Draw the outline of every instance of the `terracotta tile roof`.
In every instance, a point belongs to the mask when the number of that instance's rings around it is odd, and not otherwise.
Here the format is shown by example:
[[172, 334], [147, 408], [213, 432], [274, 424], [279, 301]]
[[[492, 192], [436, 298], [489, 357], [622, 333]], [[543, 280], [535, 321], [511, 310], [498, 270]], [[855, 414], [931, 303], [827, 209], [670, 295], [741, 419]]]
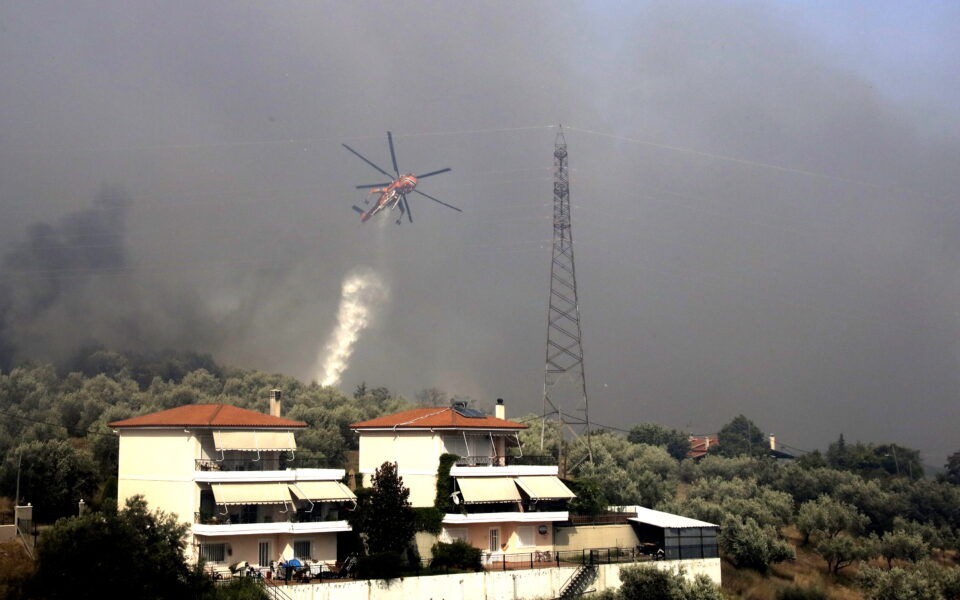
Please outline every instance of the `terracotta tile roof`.
[[706, 455], [708, 451], [708, 449], [719, 445], [719, 441], [718, 436], [713, 435], [711, 436], [690, 436], [689, 439], [691, 445], [687, 456], [690, 458], [699, 459]]
[[349, 425], [353, 429], [392, 428], [453, 428], [486, 429], [525, 429], [529, 426], [520, 423], [488, 416], [473, 418], [465, 417], [449, 407], [444, 408], [428, 407], [414, 409], [381, 417]]
[[184, 406], [109, 423], [108, 426], [114, 428], [154, 427], [259, 427], [282, 428], [298, 428], [307, 427], [306, 423], [273, 416], [225, 404], [198, 404]]

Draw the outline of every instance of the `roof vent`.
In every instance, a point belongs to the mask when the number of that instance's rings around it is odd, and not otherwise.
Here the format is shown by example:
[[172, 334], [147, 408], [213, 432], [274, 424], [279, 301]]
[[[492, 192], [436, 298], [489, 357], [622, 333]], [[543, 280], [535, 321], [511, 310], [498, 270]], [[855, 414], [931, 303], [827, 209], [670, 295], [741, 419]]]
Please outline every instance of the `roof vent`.
[[466, 401], [458, 400], [454, 400], [451, 404], [453, 410], [462, 416], [469, 418], [483, 418], [485, 415], [476, 409], [468, 408]]

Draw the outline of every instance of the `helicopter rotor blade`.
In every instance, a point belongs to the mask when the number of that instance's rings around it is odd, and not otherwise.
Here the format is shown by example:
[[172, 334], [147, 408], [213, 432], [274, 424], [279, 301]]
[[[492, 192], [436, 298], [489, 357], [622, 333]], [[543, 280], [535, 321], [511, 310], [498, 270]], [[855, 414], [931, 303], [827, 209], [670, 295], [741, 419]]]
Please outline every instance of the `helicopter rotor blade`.
[[409, 203], [405, 194], [403, 194], [402, 197], [403, 204], [405, 205], [406, 209], [407, 216], [410, 223], [413, 223], [412, 211], [410, 207]]
[[392, 162], [397, 178], [400, 176], [396, 158], [394, 148], [392, 137], [392, 133], [388, 131], [387, 133], [388, 137], [388, 142], [390, 150]]
[[386, 183], [370, 184], [364, 185], [360, 185], [354, 187], [357, 189], [369, 189], [381, 187], [386, 187], [390, 185], [390, 182]]
[[450, 168], [445, 168], [435, 171], [434, 171], [420, 175], [416, 175], [416, 179], [421, 179], [453, 170]]
[[362, 155], [351, 147], [344, 143], [342, 146], [372, 167], [392, 180], [394, 176], [384, 170]]
[[428, 198], [440, 204], [459, 212], [464, 212], [459, 208], [454, 206], [446, 203], [440, 200], [418, 190], [414, 189], [412, 191]]

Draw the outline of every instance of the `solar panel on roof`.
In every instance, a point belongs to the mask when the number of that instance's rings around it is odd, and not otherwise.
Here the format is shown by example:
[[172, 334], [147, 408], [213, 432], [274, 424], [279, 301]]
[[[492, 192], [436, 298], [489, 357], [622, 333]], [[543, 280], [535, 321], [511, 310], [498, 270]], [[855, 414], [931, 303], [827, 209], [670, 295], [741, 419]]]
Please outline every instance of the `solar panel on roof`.
[[485, 415], [481, 412], [475, 409], [460, 406], [456, 406], [452, 409], [462, 416], [469, 418], [483, 418]]

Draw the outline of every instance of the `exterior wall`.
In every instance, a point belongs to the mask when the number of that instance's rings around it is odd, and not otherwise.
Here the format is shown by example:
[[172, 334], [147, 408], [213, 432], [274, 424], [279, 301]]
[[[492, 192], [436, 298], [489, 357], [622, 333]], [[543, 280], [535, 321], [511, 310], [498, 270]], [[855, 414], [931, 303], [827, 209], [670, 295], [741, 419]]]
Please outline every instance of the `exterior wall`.
[[139, 430], [123, 431], [120, 436], [118, 483], [118, 505], [122, 507], [127, 498], [140, 494], [146, 497], [150, 509], [159, 509], [176, 515], [181, 522], [193, 522], [194, 513], [199, 505], [199, 489], [194, 482], [195, 460], [199, 456], [200, 446], [193, 434], [182, 430], [163, 429], [159, 430]]
[[[379, 600], [406, 600], [410, 598], [430, 598], [434, 600], [520, 600], [558, 597], [561, 588], [575, 571], [574, 567], [549, 568], [514, 571], [494, 571], [384, 580], [321, 583], [306, 585], [285, 586], [282, 591], [293, 600], [355, 600], [359, 598], [375, 598]], [[682, 564], [686, 577], [691, 579], [698, 574], [708, 575], [715, 583], [720, 584], [720, 558], [684, 561], [659, 561], [647, 563], [666, 570], [675, 570]], [[599, 565], [597, 578], [589, 589], [599, 591], [620, 588], [620, 569], [628, 564]]]
[[359, 439], [360, 472], [364, 475], [364, 485], [370, 485], [371, 476], [385, 461], [396, 461], [398, 468], [398, 473], [403, 479], [404, 485], [410, 489], [410, 502], [415, 507], [433, 506], [436, 492], [436, 472], [439, 465], [439, 457], [443, 452], [443, 445], [439, 435], [424, 431], [402, 432], [363, 432]]
[[0, 525], [0, 543], [4, 543], [14, 541], [16, 540], [16, 525]]
[[133, 476], [151, 476], [157, 479], [182, 478], [192, 478], [195, 470], [195, 460], [200, 457], [200, 445], [192, 432], [176, 429], [138, 429], [121, 431], [118, 476], [119, 480]]
[[616, 525], [605, 525], [558, 527], [555, 539], [557, 551], [576, 550], [587, 548], [632, 548], [638, 545], [639, 541], [632, 526], [628, 524], [620, 524]]
[[[467, 534], [467, 543], [482, 550], [486, 553], [490, 552], [489, 541], [489, 533], [491, 529], [499, 529], [499, 535], [500, 549], [494, 554], [509, 554], [553, 550], [553, 524], [549, 522], [513, 523], [474, 523], [460, 526], [454, 525], [445, 525], [444, 530], [451, 530], [465, 529]], [[532, 527], [534, 546], [521, 546], [518, 531], [520, 527]], [[537, 531], [540, 525], [547, 526], [547, 534], [541, 534]]]

